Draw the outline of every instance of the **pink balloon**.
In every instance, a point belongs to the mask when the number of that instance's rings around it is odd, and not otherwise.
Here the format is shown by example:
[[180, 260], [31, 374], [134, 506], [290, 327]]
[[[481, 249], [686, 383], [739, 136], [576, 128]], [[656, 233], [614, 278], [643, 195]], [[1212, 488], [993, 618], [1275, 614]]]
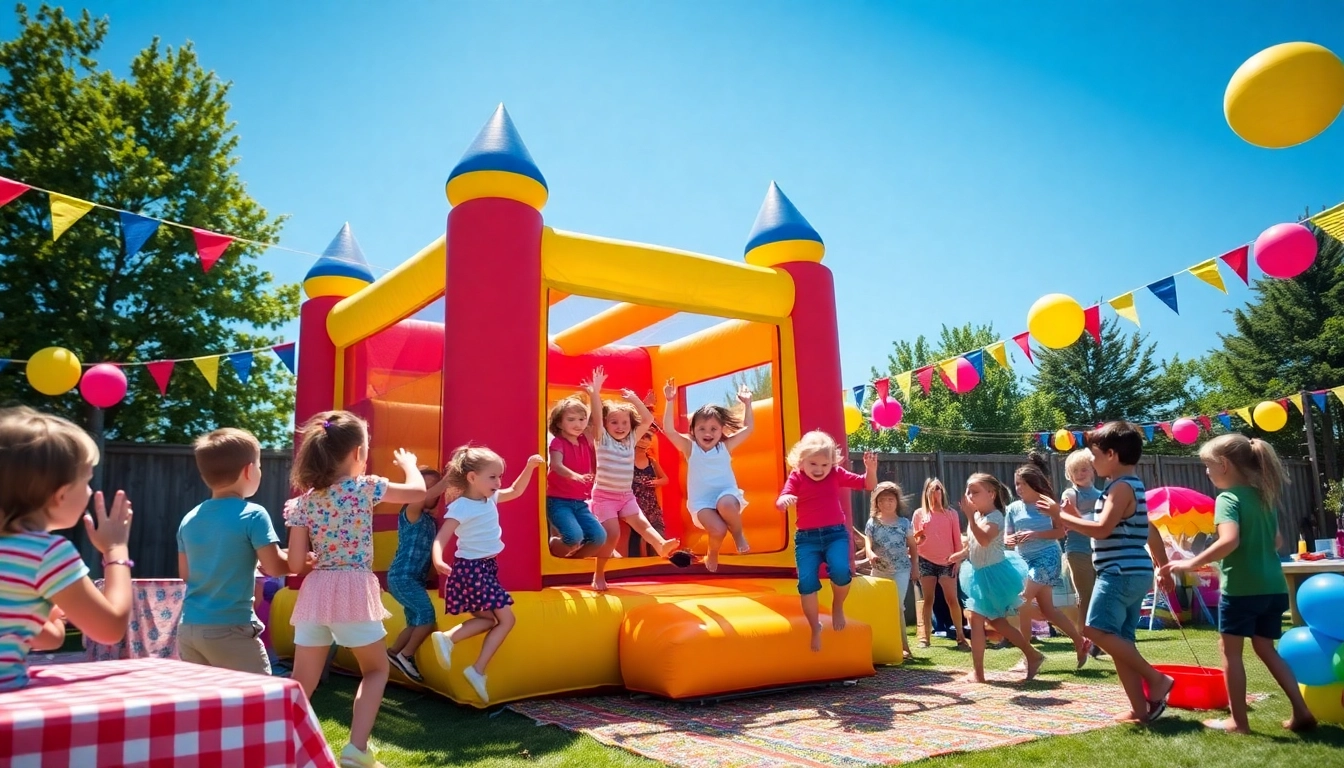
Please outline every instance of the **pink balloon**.
[[80, 385], [80, 392], [86, 401], [95, 407], [108, 408], [121, 402], [127, 391], [127, 380], [125, 374], [118, 366], [106, 363], [102, 363], [93, 366], [84, 373]]
[[1194, 443], [1198, 440], [1200, 429], [1198, 423], [1191, 419], [1187, 418], [1176, 419], [1172, 426], [1172, 435], [1177, 442], [1187, 445]]
[[1310, 267], [1317, 257], [1318, 243], [1312, 232], [1302, 225], [1294, 223], [1273, 225], [1259, 235], [1254, 244], [1254, 256], [1257, 264], [1268, 276], [1280, 279], [1292, 279]]
[[872, 408], [872, 421], [880, 428], [891, 428], [900, 423], [903, 417], [903, 409], [900, 403], [893, 399], [887, 398], [876, 401]]
[[951, 389], [958, 394], [964, 394], [973, 390], [980, 382], [980, 376], [974, 365], [964, 357], [957, 360], [957, 378]]

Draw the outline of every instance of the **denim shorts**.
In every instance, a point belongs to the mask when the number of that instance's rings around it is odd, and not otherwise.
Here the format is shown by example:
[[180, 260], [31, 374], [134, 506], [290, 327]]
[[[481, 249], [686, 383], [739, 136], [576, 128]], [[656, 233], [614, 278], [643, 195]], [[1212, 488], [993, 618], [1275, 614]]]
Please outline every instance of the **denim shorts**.
[[1282, 633], [1282, 618], [1289, 605], [1287, 592], [1278, 594], [1235, 596], [1222, 595], [1219, 604], [1219, 633], [1243, 637], [1260, 637], [1275, 640], [1281, 639]]
[[1086, 619], [1086, 626], [1135, 642], [1143, 601], [1153, 588], [1154, 582], [1152, 571], [1142, 573], [1123, 575], [1107, 572], [1097, 573]]
[[546, 501], [546, 511], [549, 524], [555, 528], [563, 543], [567, 546], [602, 544], [606, 539], [605, 531], [586, 501], [547, 496]]
[[846, 586], [852, 581], [851, 558], [852, 549], [848, 527], [843, 524], [812, 529], [796, 530], [795, 535], [795, 554], [798, 572], [798, 590], [801, 595], [816, 594], [821, 588], [819, 573], [822, 562], [826, 564], [831, 582], [836, 586]]
[[938, 578], [954, 578], [956, 569], [954, 564], [938, 564], [919, 556], [917, 565], [918, 571], [919, 578], [933, 577]]

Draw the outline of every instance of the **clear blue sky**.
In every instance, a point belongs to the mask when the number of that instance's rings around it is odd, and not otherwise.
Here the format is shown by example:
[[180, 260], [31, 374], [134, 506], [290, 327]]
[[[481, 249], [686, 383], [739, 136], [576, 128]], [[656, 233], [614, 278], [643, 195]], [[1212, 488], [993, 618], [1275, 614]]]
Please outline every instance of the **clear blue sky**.
[[[347, 219], [373, 265], [391, 268], [444, 230], [446, 175], [498, 102], [505, 102], [552, 190], [545, 220], [558, 227], [738, 259], [767, 185], [775, 179], [824, 238], [837, 285], [844, 377], [852, 386], [884, 363], [892, 340], [936, 334], [940, 324], [991, 323], [1006, 337], [1025, 328], [1026, 309], [1043, 293], [1062, 291], [1089, 303], [1143, 285], [1252, 239], [1265, 227], [1344, 200], [1344, 120], [1302, 147], [1272, 152], [1244, 144], [1224, 123], [1221, 100], [1229, 76], [1249, 55], [1276, 43], [1308, 39], [1344, 55], [1344, 2], [959, 2], [395, 3], [396, 13], [372, 3], [154, 2], [88, 2], [113, 23], [101, 60], [119, 71], [154, 35], [174, 46], [191, 39], [205, 65], [233, 84], [230, 98], [241, 139], [239, 169], [254, 196], [274, 213], [288, 214], [284, 245], [319, 252]], [[1198, 355], [1213, 346], [1248, 293], [1226, 269], [1227, 297], [1189, 277], [1179, 279], [1180, 317], [1145, 292], [1137, 297], [1141, 319], [1163, 355]], [[280, 282], [301, 280], [309, 259], [273, 249], [261, 261]], [[568, 301], [556, 307], [552, 323], [565, 326], [602, 303]], [[698, 326], [694, 319], [675, 320], [635, 340], [662, 341]], [[13, 35], [13, 18], [5, 16], [0, 34]]]

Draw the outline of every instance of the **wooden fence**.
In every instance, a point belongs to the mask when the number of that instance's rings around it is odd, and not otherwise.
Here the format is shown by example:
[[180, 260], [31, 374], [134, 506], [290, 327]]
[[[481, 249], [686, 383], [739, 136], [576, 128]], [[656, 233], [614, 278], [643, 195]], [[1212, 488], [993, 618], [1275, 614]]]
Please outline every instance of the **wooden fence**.
[[[136, 578], [175, 577], [177, 573], [176, 531], [184, 515], [210, 495], [197, 471], [190, 446], [110, 442], [105, 448], [101, 470], [101, 482], [94, 488], [110, 495], [124, 489], [133, 501], [135, 515], [130, 544], [131, 556], [136, 562]], [[963, 455], [938, 453], [930, 454], [884, 454], [879, 457], [879, 479], [899, 482], [913, 508], [917, 503], [925, 478], [939, 477], [953, 495], [957, 493], [971, 474], [984, 471], [1009, 482], [1023, 455]], [[1299, 460], [1285, 460], [1290, 479], [1278, 514], [1286, 548], [1295, 545], [1304, 516], [1313, 515], [1316, 508], [1309, 462]], [[1144, 457], [1137, 470], [1148, 486], [1179, 485], [1216, 495], [1197, 458], [1156, 456]], [[288, 476], [292, 459], [290, 452], [266, 451], [262, 455], [263, 483], [252, 501], [267, 508], [283, 544], [285, 536], [281, 512], [288, 495]], [[100, 575], [99, 556], [87, 542], [80, 527], [68, 533], [76, 542], [96, 576]], [[869, 512], [869, 499], [866, 493], [854, 493], [854, 520], [860, 529]], [[1062, 456], [1052, 456], [1054, 481], [1057, 488], [1066, 487]], [[861, 454], [851, 454], [855, 469], [861, 471]]]

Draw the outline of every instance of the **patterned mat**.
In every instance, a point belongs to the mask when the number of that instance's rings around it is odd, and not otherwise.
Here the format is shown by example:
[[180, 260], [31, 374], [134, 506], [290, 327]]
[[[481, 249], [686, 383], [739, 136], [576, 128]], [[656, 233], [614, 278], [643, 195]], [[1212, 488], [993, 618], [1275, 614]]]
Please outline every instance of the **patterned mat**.
[[1074, 734], [1115, 725], [1111, 718], [1124, 704], [1118, 685], [1095, 686], [1049, 680], [1022, 683], [1017, 673], [990, 673], [990, 684], [980, 685], [958, 682], [965, 670], [886, 668], [855, 686], [811, 689], [705, 705], [677, 703], [622, 695], [520, 702], [510, 708], [538, 722], [588, 734], [600, 742], [623, 748], [664, 763], [689, 768], [732, 766], [852, 766], [905, 763], [945, 753], [990, 749], [1055, 735]]

